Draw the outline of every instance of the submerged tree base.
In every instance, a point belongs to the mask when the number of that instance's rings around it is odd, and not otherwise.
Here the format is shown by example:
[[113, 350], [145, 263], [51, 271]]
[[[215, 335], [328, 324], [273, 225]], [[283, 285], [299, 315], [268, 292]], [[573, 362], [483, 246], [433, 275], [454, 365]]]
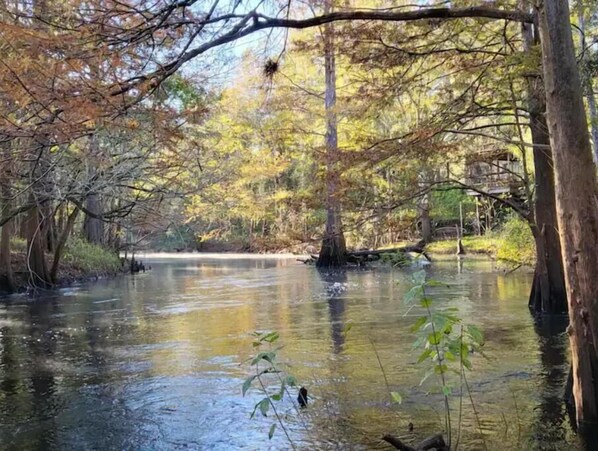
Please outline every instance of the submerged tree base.
[[298, 259], [306, 264], [315, 264], [317, 268], [326, 269], [342, 268], [350, 265], [363, 266], [368, 262], [381, 261], [386, 261], [396, 266], [402, 266], [393, 264], [397, 262], [407, 262], [410, 258], [409, 253], [416, 253], [421, 255], [430, 262], [432, 260], [425, 251], [425, 242], [421, 241], [416, 244], [394, 248], [384, 249], [371, 249], [352, 251], [346, 251], [341, 255], [328, 255], [321, 251], [319, 256], [312, 255], [307, 259]]
[[347, 263], [347, 254], [344, 236], [341, 233], [336, 236], [330, 237], [323, 239], [322, 247], [316, 262], [316, 267], [324, 269], [343, 268]]

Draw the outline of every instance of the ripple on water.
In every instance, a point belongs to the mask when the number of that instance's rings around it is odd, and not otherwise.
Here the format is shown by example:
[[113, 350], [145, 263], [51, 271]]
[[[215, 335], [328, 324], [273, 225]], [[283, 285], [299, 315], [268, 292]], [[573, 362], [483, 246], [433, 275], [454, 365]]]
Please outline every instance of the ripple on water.
[[[281, 333], [279, 358], [310, 392], [310, 407], [298, 414], [287, 396], [279, 406], [293, 440], [305, 449], [370, 449], [380, 447], [378, 437], [388, 432], [414, 439], [443, 430], [442, 397], [431, 380], [420, 386], [426, 368], [416, 365], [417, 355], [411, 348], [414, 338], [408, 328], [423, 311], [408, 311], [401, 298], [409, 287], [410, 270], [348, 272], [344, 277], [330, 278], [292, 260], [163, 259], [159, 262], [143, 257], [153, 268], [152, 273], [61, 291], [46, 302], [13, 302], [0, 306], [0, 449], [191, 449], [212, 450], [257, 449], [289, 449], [283, 433], [279, 429], [271, 442], [267, 436], [274, 417], [248, 417], [262, 396], [255, 388], [241, 396], [242, 381], [256, 370], [243, 363], [254, 353], [251, 333], [256, 330], [277, 330]], [[526, 305], [531, 276], [524, 273], [506, 276], [492, 272], [491, 264], [436, 262], [427, 270], [433, 278], [451, 281], [451, 288], [436, 288], [433, 293], [439, 307], [457, 306], [465, 322], [478, 324], [486, 332], [488, 359], [473, 355], [474, 370], [467, 374], [477, 413], [472, 410], [468, 395], [464, 400], [460, 449], [476, 450], [487, 440], [491, 449], [575, 449], [575, 441], [556, 400], [568, 368], [566, 339], [539, 340]], [[399, 406], [390, 404], [388, 390], [401, 392], [403, 403]], [[453, 386], [451, 405], [458, 412], [458, 380]], [[408, 436], [407, 423], [413, 422], [416, 430]]]

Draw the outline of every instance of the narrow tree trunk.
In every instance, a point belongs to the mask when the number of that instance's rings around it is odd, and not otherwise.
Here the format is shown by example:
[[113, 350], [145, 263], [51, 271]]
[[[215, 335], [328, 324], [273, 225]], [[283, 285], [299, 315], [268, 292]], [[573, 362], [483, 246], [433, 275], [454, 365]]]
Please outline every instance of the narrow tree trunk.
[[[0, 289], [5, 291], [12, 292], [16, 290], [16, 285], [12, 269], [11, 259], [10, 238], [12, 228], [13, 220], [10, 220], [2, 226], [0, 238], [0, 268], [3, 272], [2, 276], [0, 279]], [[2, 204], [2, 211], [10, 211], [12, 207], [11, 194], [9, 186], [9, 181], [7, 175], [4, 170], [2, 176], [3, 180], [0, 180], [1, 188], [1, 192], [3, 200]]]
[[69, 214], [68, 218], [59, 238], [58, 239], [54, 251], [54, 256], [50, 273], [50, 277], [53, 283], [56, 283], [57, 281], [58, 272], [60, 260], [62, 256], [62, 252], [70, 234], [72, 230], [80, 209], [76, 206], [74, 206], [74, 210]]
[[591, 78], [586, 80], [586, 98], [588, 103], [590, 115], [591, 125], [591, 133], [594, 152], [594, 162], [598, 164], [598, 108], [596, 102], [595, 96], [593, 90]]
[[432, 241], [432, 226], [431, 222], [429, 204], [425, 197], [420, 203], [419, 207], [418, 205], [421, 226], [421, 230], [422, 240], [428, 243]]
[[570, 324], [568, 330], [572, 355], [573, 377], [573, 392], [575, 400], [577, 423], [583, 433], [595, 431], [598, 424], [598, 361], [596, 351], [598, 343], [598, 211], [598, 190], [582, 94], [581, 83], [574, 51], [567, 0], [545, 0], [540, 10], [540, 29], [543, 53], [544, 78], [547, 97], [547, 112], [556, 181], [556, 193], [557, 213], [563, 257]]
[[[329, 24], [324, 26], [325, 66], [325, 81], [326, 87], [325, 98], [326, 120], [327, 125], [326, 138], [326, 206], [327, 216], [325, 232], [320, 253], [316, 266], [322, 268], [332, 268], [341, 267], [346, 264], [346, 248], [341, 219], [341, 205], [339, 197], [339, 177], [337, 165], [338, 161], [338, 144], [336, 102], [336, 80], [333, 27]], [[331, 0], [327, 0], [325, 4], [325, 13], [331, 12]]]
[[[595, 96], [593, 90], [591, 74], [586, 70], [585, 65], [586, 60], [590, 60], [591, 58], [592, 47], [588, 47], [586, 42], [585, 35], [586, 28], [585, 25], [585, 19], [583, 11], [583, 2], [578, 1], [578, 16], [579, 28], [581, 32], [581, 48], [583, 57], [582, 64], [583, 69], [581, 74], [583, 91], [587, 101], [590, 115], [590, 125], [592, 142], [594, 154], [594, 162], [598, 164], [598, 109]], [[586, 55], [590, 53], [589, 57]]]

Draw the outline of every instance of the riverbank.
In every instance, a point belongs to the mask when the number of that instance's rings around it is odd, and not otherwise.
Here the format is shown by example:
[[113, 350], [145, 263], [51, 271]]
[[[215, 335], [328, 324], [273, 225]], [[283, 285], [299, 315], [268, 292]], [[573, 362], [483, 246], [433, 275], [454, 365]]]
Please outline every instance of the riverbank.
[[[78, 282], [115, 276], [126, 271], [127, 268], [123, 266], [119, 257], [111, 251], [100, 246], [92, 244], [80, 239], [73, 239], [67, 243], [59, 265], [56, 287], [67, 286]], [[27, 246], [25, 240], [17, 239], [11, 240], [11, 267], [17, 292], [25, 291], [31, 287], [31, 276], [27, 266]], [[8, 293], [4, 285], [6, 274], [6, 268], [0, 268], [0, 293]], [[53, 257], [51, 253], [46, 253], [46, 260], [51, 267]]]
[[[486, 256], [499, 261], [507, 266], [534, 266], [535, 262], [535, 245], [533, 241], [533, 237], [528, 237], [524, 235], [512, 235], [506, 236], [500, 235], [478, 236], [467, 236], [462, 238], [462, 245], [466, 255]], [[437, 256], [457, 255], [457, 241], [454, 239], [431, 242], [426, 246], [426, 250], [432, 257]]]

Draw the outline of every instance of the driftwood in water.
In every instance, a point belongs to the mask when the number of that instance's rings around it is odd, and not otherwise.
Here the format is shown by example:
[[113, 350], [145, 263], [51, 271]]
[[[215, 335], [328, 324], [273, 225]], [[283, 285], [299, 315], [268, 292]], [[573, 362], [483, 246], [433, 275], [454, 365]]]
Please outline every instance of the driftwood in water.
[[434, 449], [438, 451], [450, 451], [444, 440], [442, 434], [435, 435], [427, 438], [415, 446], [411, 446], [404, 443], [401, 440], [394, 436], [388, 434], [384, 436], [383, 435], [382, 439], [397, 449], [403, 451], [423, 451], [430, 450]]
[[382, 254], [397, 253], [417, 253], [422, 255], [429, 261], [431, 261], [430, 257], [425, 253], [425, 241], [421, 241], [413, 245], [405, 246], [401, 247], [375, 250], [363, 250], [348, 252], [347, 255], [349, 261], [374, 261], [380, 259]]
[[[424, 249], [425, 245], [425, 242], [421, 241], [413, 245], [405, 246], [401, 247], [375, 250], [364, 250], [350, 251], [346, 253], [346, 258], [347, 262], [360, 265], [364, 263], [379, 260], [383, 254], [397, 253], [401, 253], [405, 254], [410, 253], [417, 253], [423, 255], [429, 262], [431, 259], [426, 253]], [[310, 255], [310, 257], [306, 259], [296, 259], [306, 264], [311, 264], [316, 263], [318, 259], [318, 255]]]

